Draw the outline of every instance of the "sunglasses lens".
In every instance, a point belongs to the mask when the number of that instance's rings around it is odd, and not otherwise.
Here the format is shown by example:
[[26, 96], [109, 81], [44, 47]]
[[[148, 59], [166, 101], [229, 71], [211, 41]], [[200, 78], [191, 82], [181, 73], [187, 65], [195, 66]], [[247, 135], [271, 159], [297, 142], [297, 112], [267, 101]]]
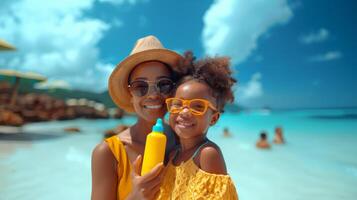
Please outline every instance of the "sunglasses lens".
[[163, 79], [165, 80], [160, 80], [157, 84], [157, 88], [158, 88], [161, 94], [169, 94], [172, 90], [174, 88], [174, 84], [171, 80], [167, 79]]
[[205, 112], [207, 108], [207, 106], [205, 102], [200, 100], [194, 100], [192, 101], [191, 101], [189, 106], [191, 110], [194, 114], [201, 114]]
[[[133, 95], [141, 97], [146, 95], [148, 93], [149, 87], [149, 83], [145, 81], [135, 81], [131, 83], [129, 89]], [[174, 83], [169, 79], [163, 79], [156, 82], [156, 90], [162, 94], [166, 95], [170, 93], [174, 87]]]
[[135, 96], [139, 96], [140, 97], [146, 95], [147, 91], [148, 93], [148, 88], [149, 86], [147, 82], [141, 81], [135, 81], [130, 84], [130, 90]]
[[180, 112], [181, 109], [183, 105], [183, 102], [179, 99], [169, 99], [171, 100], [167, 101], [168, 111], [172, 113], [176, 113]]

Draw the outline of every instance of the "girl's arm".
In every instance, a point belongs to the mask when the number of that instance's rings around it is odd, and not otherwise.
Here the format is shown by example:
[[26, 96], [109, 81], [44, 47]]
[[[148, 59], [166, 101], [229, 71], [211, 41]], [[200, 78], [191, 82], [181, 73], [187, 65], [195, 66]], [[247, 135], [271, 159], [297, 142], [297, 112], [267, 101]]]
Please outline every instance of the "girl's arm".
[[102, 199], [110, 200], [117, 200], [117, 188], [118, 180], [117, 171], [116, 166], [117, 168], [117, 162], [114, 156], [111, 152], [109, 147], [106, 142], [102, 142], [96, 146], [97, 147], [93, 150], [92, 157], [92, 187], [91, 200], [104, 200]]

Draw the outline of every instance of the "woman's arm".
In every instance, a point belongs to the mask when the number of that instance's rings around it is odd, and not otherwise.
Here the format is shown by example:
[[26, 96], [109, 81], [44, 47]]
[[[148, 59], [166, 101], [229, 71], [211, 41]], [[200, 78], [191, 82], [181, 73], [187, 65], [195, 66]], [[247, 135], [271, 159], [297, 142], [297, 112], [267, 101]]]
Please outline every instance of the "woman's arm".
[[92, 156], [92, 187], [91, 200], [117, 200], [117, 186], [118, 182], [117, 169], [117, 162], [114, 156], [111, 152], [109, 147], [106, 142], [101, 142], [103, 143], [98, 144], [93, 151]]

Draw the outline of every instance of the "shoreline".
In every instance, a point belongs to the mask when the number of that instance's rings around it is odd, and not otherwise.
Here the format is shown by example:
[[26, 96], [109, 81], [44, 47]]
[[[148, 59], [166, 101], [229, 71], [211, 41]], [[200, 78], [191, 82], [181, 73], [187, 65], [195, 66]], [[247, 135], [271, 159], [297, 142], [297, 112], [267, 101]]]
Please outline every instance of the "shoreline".
[[39, 140], [54, 139], [65, 136], [65, 134], [52, 134], [36, 132], [30, 132], [23, 129], [23, 127], [4, 126], [0, 126], [0, 141], [30, 141]]

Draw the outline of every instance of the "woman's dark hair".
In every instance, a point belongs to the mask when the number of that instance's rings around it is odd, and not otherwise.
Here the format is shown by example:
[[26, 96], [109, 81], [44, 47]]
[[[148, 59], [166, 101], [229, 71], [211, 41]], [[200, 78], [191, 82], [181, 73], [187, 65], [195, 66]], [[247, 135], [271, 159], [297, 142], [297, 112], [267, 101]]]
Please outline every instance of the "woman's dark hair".
[[207, 57], [196, 61], [191, 51], [184, 52], [184, 58], [182, 62], [179, 66], [179, 73], [184, 76], [178, 81], [178, 85], [191, 80], [195, 80], [205, 82], [212, 90], [212, 96], [216, 98], [216, 102], [218, 111], [223, 112], [224, 105], [228, 102], [234, 102], [234, 97], [232, 87], [236, 81], [232, 76], [232, 72], [230, 69], [230, 57]]

